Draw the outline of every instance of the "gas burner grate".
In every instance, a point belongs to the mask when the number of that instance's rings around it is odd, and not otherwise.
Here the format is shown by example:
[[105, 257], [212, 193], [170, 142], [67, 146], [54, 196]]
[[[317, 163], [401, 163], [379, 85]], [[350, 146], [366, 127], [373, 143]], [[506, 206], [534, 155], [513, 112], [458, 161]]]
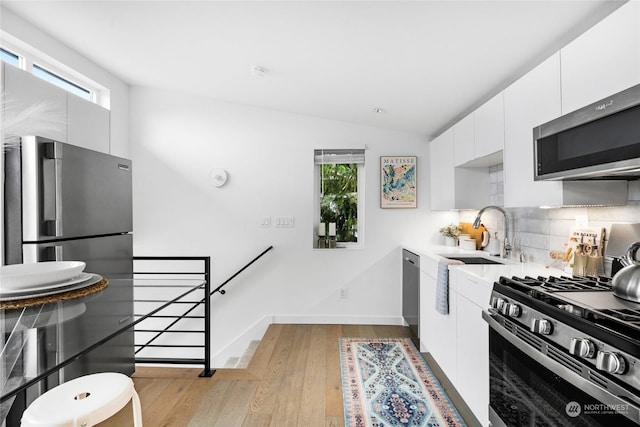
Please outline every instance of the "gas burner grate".
[[503, 284], [515, 283], [529, 287], [536, 287], [548, 292], [585, 291], [612, 291], [611, 279], [605, 276], [593, 277], [585, 277], [551, 276], [547, 278], [540, 276], [536, 278], [528, 276], [522, 278], [515, 276], [510, 279], [506, 279]]
[[612, 285], [610, 279], [607, 277], [602, 276], [598, 277], [570, 277], [564, 276], [558, 277], [552, 276], [544, 281], [542, 288], [548, 291], [610, 291], [612, 290]]
[[602, 312], [601, 313], [609, 316], [623, 321], [629, 324], [633, 325], [637, 328], [640, 328], [640, 310], [622, 309], [618, 310], [610, 309], [603, 309], [598, 311]]

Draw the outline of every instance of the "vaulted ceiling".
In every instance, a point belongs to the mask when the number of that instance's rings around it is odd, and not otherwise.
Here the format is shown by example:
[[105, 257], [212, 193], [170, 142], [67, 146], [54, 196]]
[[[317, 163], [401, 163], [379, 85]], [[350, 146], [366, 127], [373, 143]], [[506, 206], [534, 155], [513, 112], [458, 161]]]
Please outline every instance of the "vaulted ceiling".
[[623, 3], [619, 1], [588, 0], [488, 1], [236, 1], [2, 1], [1, 5], [130, 84], [200, 95], [224, 101], [368, 125], [379, 126], [433, 136], [472, 110]]

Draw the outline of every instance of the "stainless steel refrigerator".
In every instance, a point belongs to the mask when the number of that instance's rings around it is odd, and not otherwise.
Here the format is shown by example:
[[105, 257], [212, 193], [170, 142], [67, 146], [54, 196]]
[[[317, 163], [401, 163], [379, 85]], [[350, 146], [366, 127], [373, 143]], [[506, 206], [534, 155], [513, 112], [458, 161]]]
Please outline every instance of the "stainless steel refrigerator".
[[[45, 261], [77, 260], [86, 262], [85, 271], [99, 274], [110, 280], [108, 291], [99, 298], [86, 297], [87, 308], [84, 315], [46, 334], [46, 340], [55, 340], [57, 354], [40, 356], [59, 358], [75, 354], [98, 336], [104, 336], [133, 315], [132, 195], [131, 161], [99, 152], [35, 136], [22, 137], [21, 144], [5, 151], [4, 250], [4, 264], [27, 263]], [[134, 355], [133, 332], [122, 334], [62, 370], [59, 379], [65, 381], [84, 374], [102, 371], [115, 371], [131, 374], [134, 369]]]

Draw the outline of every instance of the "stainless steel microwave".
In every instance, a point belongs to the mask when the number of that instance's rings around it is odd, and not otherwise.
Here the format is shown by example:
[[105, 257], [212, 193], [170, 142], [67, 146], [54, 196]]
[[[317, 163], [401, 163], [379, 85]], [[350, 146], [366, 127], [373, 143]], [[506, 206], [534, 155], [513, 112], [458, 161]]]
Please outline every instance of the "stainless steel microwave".
[[534, 180], [540, 180], [624, 179], [629, 180], [640, 178], [640, 84], [626, 90], [534, 128]]

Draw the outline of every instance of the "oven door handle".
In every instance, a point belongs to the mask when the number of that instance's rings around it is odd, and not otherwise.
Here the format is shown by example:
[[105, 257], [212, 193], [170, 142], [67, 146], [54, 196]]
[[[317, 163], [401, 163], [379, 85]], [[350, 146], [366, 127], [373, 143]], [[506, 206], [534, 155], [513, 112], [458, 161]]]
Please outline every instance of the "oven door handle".
[[624, 397], [615, 395], [608, 391], [594, 384], [573, 371], [536, 350], [518, 338], [492, 317], [491, 312], [487, 310], [483, 310], [482, 317], [488, 324], [491, 329], [499, 334], [516, 348], [524, 353], [536, 362], [543, 366], [557, 375], [571, 383], [602, 403], [616, 407], [619, 405], [625, 405], [625, 413], [620, 413], [637, 423], [640, 423], [640, 407], [637, 403], [631, 402]]

